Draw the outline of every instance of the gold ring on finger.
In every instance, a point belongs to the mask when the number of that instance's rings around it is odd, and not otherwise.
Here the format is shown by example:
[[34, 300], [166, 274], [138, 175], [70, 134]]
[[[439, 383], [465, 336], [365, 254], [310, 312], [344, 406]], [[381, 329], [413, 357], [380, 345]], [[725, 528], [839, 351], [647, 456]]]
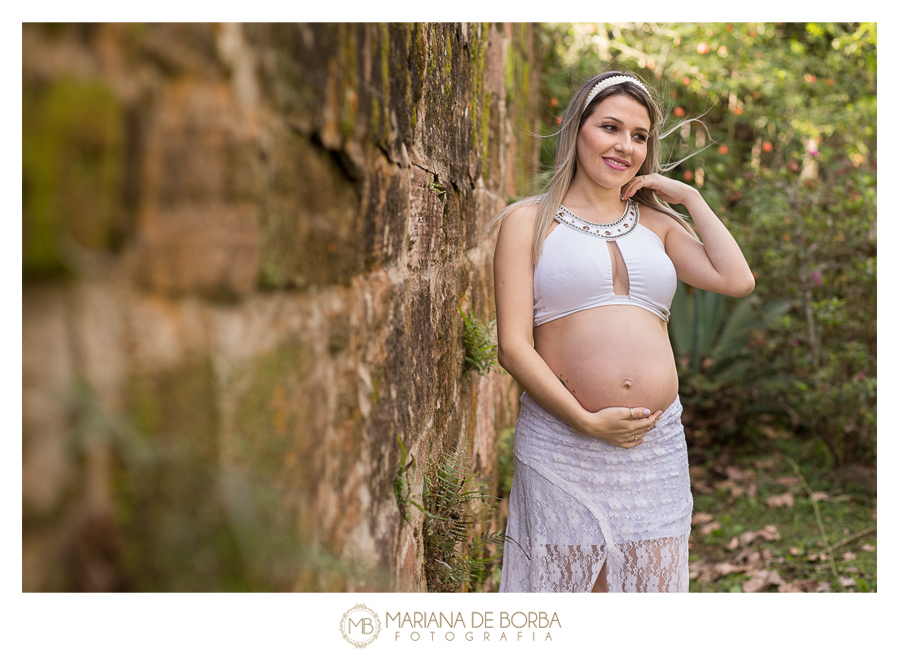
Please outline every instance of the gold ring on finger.
[[634, 418], [633, 408], [629, 408], [630, 414], [630, 420], [633, 420]]

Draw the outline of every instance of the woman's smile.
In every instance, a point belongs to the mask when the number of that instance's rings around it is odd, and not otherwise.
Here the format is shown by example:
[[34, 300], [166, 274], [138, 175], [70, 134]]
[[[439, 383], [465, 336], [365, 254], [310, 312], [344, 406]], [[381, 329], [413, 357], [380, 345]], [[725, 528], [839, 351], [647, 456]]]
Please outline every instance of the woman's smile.
[[631, 165], [630, 163], [624, 160], [618, 158], [610, 157], [602, 157], [603, 161], [608, 165], [614, 169], [618, 171], [624, 171], [628, 169]]

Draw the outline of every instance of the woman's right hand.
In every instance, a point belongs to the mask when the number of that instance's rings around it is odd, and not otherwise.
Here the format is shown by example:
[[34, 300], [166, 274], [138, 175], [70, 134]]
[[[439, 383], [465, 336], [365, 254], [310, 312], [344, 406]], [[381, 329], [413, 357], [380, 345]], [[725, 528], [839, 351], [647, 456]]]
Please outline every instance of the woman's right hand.
[[594, 437], [612, 445], [624, 448], [632, 448], [641, 444], [646, 433], [655, 427], [656, 422], [662, 413], [661, 409], [652, 413], [646, 408], [610, 407], [594, 412], [588, 412], [584, 426], [576, 430], [583, 434]]

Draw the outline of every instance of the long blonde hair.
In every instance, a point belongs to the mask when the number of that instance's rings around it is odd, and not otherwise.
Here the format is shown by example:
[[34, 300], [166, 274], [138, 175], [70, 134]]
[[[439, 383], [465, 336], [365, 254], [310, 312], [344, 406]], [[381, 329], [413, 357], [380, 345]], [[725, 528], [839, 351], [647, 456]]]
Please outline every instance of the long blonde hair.
[[[638, 101], [647, 109], [651, 123], [646, 156], [637, 174], [642, 175], [667, 171], [679, 163], [672, 163], [664, 166], [659, 163], [660, 150], [662, 114], [658, 102], [641, 86], [629, 83], [615, 84], [599, 92], [585, 108], [585, 104], [591, 91], [597, 83], [612, 76], [627, 75], [639, 80], [636, 75], [609, 70], [586, 81], [572, 97], [562, 119], [558, 135], [555, 164], [552, 175], [543, 193], [523, 199], [510, 205], [493, 218], [488, 227], [488, 233], [510, 213], [521, 207], [538, 204], [537, 215], [535, 222], [532, 252], [532, 260], [535, 265], [540, 255], [546, 233], [575, 176], [577, 164], [576, 152], [578, 135], [582, 125], [604, 99], [617, 94], [628, 96]], [[657, 198], [650, 189], [639, 189], [632, 198], [642, 205], [651, 207], [672, 217], [689, 232], [697, 236], [685, 217]]]

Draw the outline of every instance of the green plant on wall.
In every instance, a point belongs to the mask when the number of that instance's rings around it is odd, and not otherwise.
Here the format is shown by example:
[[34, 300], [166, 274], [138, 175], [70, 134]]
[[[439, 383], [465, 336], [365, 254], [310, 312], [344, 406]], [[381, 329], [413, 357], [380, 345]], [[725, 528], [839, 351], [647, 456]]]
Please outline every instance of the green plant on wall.
[[433, 175], [428, 187], [431, 190], [437, 192], [439, 196], [445, 195], [446, 191], [446, 187], [437, 180]]
[[476, 483], [472, 466], [466, 456], [470, 442], [464, 440], [452, 451], [442, 454], [435, 465], [425, 475], [424, 495], [426, 516], [424, 529], [425, 547], [425, 571], [429, 591], [450, 592], [462, 590], [475, 591], [480, 590], [502, 556], [503, 533], [477, 533], [477, 527], [488, 524], [498, 500], [486, 494], [484, 483]]
[[397, 474], [394, 480], [394, 492], [403, 521], [409, 521], [408, 506], [411, 505], [417, 508], [427, 516], [431, 515], [421, 504], [412, 499], [408, 478], [408, 473], [415, 465], [415, 459], [411, 455], [407, 461], [408, 452], [400, 436], [397, 439], [401, 449], [401, 459]]
[[491, 321], [488, 325], [481, 321], [471, 310], [463, 312], [461, 302], [460, 311], [463, 321], [463, 340], [465, 351], [465, 367], [467, 371], [474, 370], [485, 377], [495, 370], [502, 372], [496, 362], [497, 356], [497, 345], [494, 330], [496, 321]]

